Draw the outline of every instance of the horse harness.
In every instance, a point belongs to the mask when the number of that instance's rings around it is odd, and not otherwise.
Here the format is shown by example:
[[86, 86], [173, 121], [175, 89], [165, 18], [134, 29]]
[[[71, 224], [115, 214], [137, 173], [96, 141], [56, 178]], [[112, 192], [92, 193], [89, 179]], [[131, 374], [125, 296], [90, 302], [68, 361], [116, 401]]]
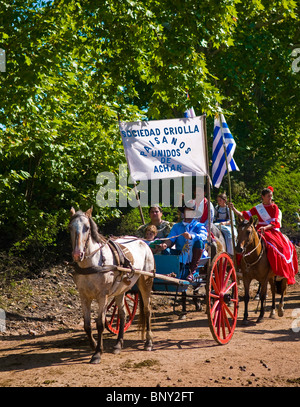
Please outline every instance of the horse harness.
[[[104, 273], [113, 271], [117, 271], [121, 274], [116, 278], [120, 278], [125, 284], [129, 285], [131, 284], [130, 280], [133, 276], [135, 274], [135, 270], [133, 266], [134, 262], [134, 258], [132, 254], [129, 249], [125, 246], [115, 241], [115, 239], [111, 238], [107, 240], [104, 237], [101, 242], [97, 242], [100, 246], [91, 253], [87, 255], [85, 253], [85, 258], [90, 258], [100, 250], [107, 244], [113, 254], [116, 264], [110, 265], [104, 265], [105, 259], [102, 253], [103, 262], [102, 266], [94, 266], [83, 268], [79, 267], [78, 263], [73, 261], [72, 265], [74, 269], [74, 274], [87, 275], [99, 273]], [[91, 237], [91, 233], [90, 230], [84, 246], [84, 254], [86, 251], [89, 240]], [[155, 267], [153, 271], [153, 279], [155, 276]], [[83, 214], [79, 216], [87, 217], [89, 219], [86, 215]]]
[[[133, 255], [127, 247], [111, 239], [110, 238], [107, 242], [107, 243], [110, 248], [117, 263], [117, 269], [121, 274], [120, 278], [128, 285], [130, 285], [130, 278], [132, 278], [135, 272], [133, 267], [134, 261]], [[122, 269], [128, 269], [128, 271], [124, 277], [125, 271]]]
[[[103, 245], [99, 243], [99, 247], [90, 254], [85, 256], [85, 258], [90, 258], [100, 250], [107, 244], [111, 250], [114, 258], [117, 264], [115, 265], [118, 267], [123, 267], [128, 268], [134, 271], [133, 267], [134, 259], [132, 254], [128, 248], [123, 245], [118, 243], [112, 239], [108, 239]], [[83, 269], [75, 266], [76, 271], [80, 274], [91, 274], [104, 270], [99, 270], [99, 266], [94, 266]], [[86, 249], [87, 245], [90, 235], [89, 235], [84, 248]], [[83, 272], [78, 271], [79, 268]]]
[[[133, 266], [134, 260], [133, 256], [129, 249], [125, 246], [111, 239], [110, 239], [105, 243], [101, 245], [96, 250], [86, 257], [90, 257], [100, 250], [107, 244], [110, 248], [112, 252], [117, 264], [113, 265], [92, 266], [85, 268], [81, 268], [76, 262], [72, 263], [74, 270], [74, 274], [87, 275], [95, 274], [100, 273], [105, 273], [114, 271], [118, 271], [119, 275], [116, 277], [115, 281], [119, 280], [128, 285], [132, 284], [130, 279], [134, 276], [136, 271]], [[153, 273], [153, 278], [155, 278], [156, 268], [150, 272]]]
[[[242, 258], [242, 259], [246, 265], [246, 271], [247, 273], [250, 269], [252, 267], [258, 263], [261, 259], [264, 251], [264, 249], [263, 245], [261, 241], [262, 240], [262, 236], [260, 236], [259, 239], [259, 241], [255, 248], [248, 253], [244, 254]], [[249, 256], [253, 253], [255, 252], [259, 245], [260, 243], [261, 245], [261, 251], [257, 259], [252, 263], [247, 263], [245, 257]], [[247, 247], [247, 246], [248, 245], [244, 246]]]

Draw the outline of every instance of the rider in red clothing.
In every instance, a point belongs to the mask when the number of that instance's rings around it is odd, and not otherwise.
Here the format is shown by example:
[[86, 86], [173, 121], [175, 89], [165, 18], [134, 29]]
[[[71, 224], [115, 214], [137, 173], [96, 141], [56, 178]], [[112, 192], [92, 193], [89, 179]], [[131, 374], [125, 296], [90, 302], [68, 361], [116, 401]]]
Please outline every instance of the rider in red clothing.
[[291, 242], [280, 232], [281, 222], [281, 214], [277, 205], [272, 202], [273, 194], [273, 188], [269, 186], [269, 187], [262, 190], [262, 203], [250, 209], [251, 210], [239, 212], [231, 202], [228, 206], [241, 218], [248, 220], [253, 216], [257, 216], [258, 218], [257, 230], [261, 233], [266, 243], [268, 260], [274, 273], [279, 276], [287, 278], [288, 284], [294, 284], [295, 280], [294, 276], [298, 271], [298, 263], [296, 250]]

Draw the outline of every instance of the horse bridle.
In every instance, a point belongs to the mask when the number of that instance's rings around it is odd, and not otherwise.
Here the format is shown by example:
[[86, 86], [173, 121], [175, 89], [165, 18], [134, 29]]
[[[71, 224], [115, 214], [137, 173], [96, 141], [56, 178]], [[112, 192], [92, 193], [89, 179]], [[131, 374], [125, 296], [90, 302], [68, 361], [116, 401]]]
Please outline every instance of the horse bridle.
[[[84, 214], [81, 214], [76, 216], [77, 217], [84, 217], [88, 219], [90, 227], [88, 234], [88, 236], [85, 242], [83, 250], [85, 260], [91, 257], [95, 254], [105, 246], [107, 242], [106, 241], [103, 243], [102, 244], [98, 242], [99, 246], [98, 248], [88, 255], [86, 255], [86, 251], [87, 249], [88, 243], [91, 237], [91, 227], [90, 218]], [[75, 219], [71, 219], [69, 224], [71, 224], [71, 222]]]
[[[246, 269], [248, 270], [249, 269], [253, 266], [259, 262], [263, 254], [263, 250], [264, 250], [263, 246], [261, 242], [262, 238], [260, 235], [258, 243], [255, 248], [250, 251], [250, 252], [243, 254], [242, 260], [243, 259], [246, 265]], [[251, 263], [246, 262], [245, 256], [246, 257], [247, 257], [251, 255], [251, 254], [255, 252], [259, 245], [261, 245], [261, 251], [259, 255], [257, 260], [255, 262]], [[250, 243], [249, 241], [244, 247], [243, 249], [245, 250]], [[253, 229], [252, 229], [251, 234], [253, 233]], [[253, 226], [251, 227], [253, 228]]]
[[[74, 268], [74, 274], [79, 274], [86, 275], [100, 273], [106, 273], [110, 272], [115, 271], [119, 272], [120, 276], [119, 278], [125, 282], [128, 286], [128, 281], [132, 278], [137, 270], [132, 266], [131, 261], [127, 259], [126, 255], [123, 254], [125, 258], [124, 264], [116, 265], [115, 264], [109, 265], [104, 265], [105, 259], [102, 252], [102, 266], [93, 266], [85, 268], [81, 268], [75, 261], [72, 265]], [[85, 258], [89, 258], [93, 256], [97, 252], [100, 250], [107, 244], [112, 251], [112, 246], [117, 245], [109, 239], [107, 241], [104, 237], [102, 242], [96, 242], [100, 245], [98, 248], [88, 255], [86, 257], [85, 253], [89, 240], [91, 236], [91, 230], [90, 230], [84, 246], [84, 254]], [[90, 227], [91, 225], [90, 218], [84, 214], [75, 215], [71, 218], [69, 223], [69, 227], [74, 219], [81, 216], [86, 217], [89, 221]], [[154, 269], [152, 270], [153, 274], [151, 277], [155, 278], [156, 269], [154, 265]], [[134, 238], [126, 243], [128, 243], [134, 240], [139, 240], [138, 238]], [[119, 277], [117, 275], [116, 279]]]
[[[86, 251], [88, 244], [89, 241], [91, 237], [91, 225], [90, 218], [84, 214], [79, 214], [81, 215], [77, 215], [77, 217], [84, 217], [88, 219], [90, 226], [88, 236], [85, 242], [83, 250], [85, 260], [90, 258], [99, 251], [106, 245], [108, 245], [111, 250], [114, 254], [115, 257], [119, 257], [120, 260], [121, 255], [125, 258], [124, 262], [124, 264], [127, 259], [126, 266], [127, 264], [133, 273], [133, 268], [130, 262], [126, 257], [123, 252], [113, 240], [109, 239], [107, 240], [103, 238], [104, 241], [102, 243], [98, 242], [99, 247], [92, 252], [90, 254], [86, 255]], [[105, 262], [105, 258], [102, 251], [102, 260], [103, 266]], [[70, 222], [75, 219], [71, 219]], [[138, 238], [134, 239], [132, 240], [137, 240]]]

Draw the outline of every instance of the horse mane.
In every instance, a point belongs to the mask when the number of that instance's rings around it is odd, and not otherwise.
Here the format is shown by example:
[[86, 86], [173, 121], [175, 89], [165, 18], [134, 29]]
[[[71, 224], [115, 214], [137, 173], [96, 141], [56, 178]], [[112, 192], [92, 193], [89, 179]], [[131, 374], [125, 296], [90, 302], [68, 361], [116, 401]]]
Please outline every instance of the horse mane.
[[103, 235], [98, 232], [98, 227], [94, 220], [91, 218], [89, 218], [90, 225], [91, 229], [91, 235], [92, 239], [98, 243], [105, 243], [106, 241], [106, 240]]
[[[98, 243], [106, 243], [106, 240], [104, 236], [98, 232], [98, 227], [94, 220], [90, 217], [88, 217], [90, 225], [91, 231], [91, 236], [94, 241]], [[78, 210], [71, 218], [69, 223], [70, 223], [75, 219], [81, 216], [83, 216], [87, 217], [87, 216], [82, 210]]]
[[255, 231], [256, 230], [255, 228], [257, 221], [257, 219], [252, 220], [254, 219], [251, 216], [250, 220], [243, 219], [239, 221], [238, 225], [241, 226], [245, 226], [250, 225], [254, 226]]

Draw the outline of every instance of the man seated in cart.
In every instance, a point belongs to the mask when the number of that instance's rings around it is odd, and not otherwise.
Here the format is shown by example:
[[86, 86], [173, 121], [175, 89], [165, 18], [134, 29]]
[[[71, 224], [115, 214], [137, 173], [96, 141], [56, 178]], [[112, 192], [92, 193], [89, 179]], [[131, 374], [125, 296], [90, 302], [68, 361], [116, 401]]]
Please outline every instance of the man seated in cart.
[[197, 220], [198, 214], [194, 207], [196, 206], [190, 207], [185, 206], [178, 209], [184, 216], [182, 221], [174, 225], [171, 230], [166, 241], [158, 246], [158, 250], [162, 251], [172, 247], [175, 243], [176, 250], [171, 251], [175, 254], [180, 254], [181, 257], [180, 262], [184, 264], [189, 264], [189, 273], [187, 277], [188, 281], [193, 281], [193, 276], [196, 271], [204, 252], [205, 244], [207, 237], [207, 231], [204, 225]]
[[171, 225], [169, 221], [163, 220], [163, 215], [162, 208], [158, 205], [154, 205], [149, 208], [149, 212], [150, 222], [144, 225], [140, 226], [136, 232], [136, 236], [140, 238], [145, 238], [145, 236], [146, 230], [148, 226], [153, 225], [157, 228], [157, 233], [156, 237], [159, 238], [166, 238], [171, 230], [172, 224]]
[[[197, 213], [197, 219], [201, 224], [202, 222], [207, 229], [208, 223], [208, 201], [206, 197], [205, 198], [206, 187], [200, 186], [194, 186], [193, 189], [193, 198], [187, 202], [188, 207], [189, 206], [194, 206]], [[211, 224], [213, 221], [215, 212], [214, 211], [214, 207], [212, 203], [210, 201], [210, 214]], [[181, 199], [184, 199], [184, 194], [181, 194]], [[183, 213], [182, 216], [183, 218]]]

